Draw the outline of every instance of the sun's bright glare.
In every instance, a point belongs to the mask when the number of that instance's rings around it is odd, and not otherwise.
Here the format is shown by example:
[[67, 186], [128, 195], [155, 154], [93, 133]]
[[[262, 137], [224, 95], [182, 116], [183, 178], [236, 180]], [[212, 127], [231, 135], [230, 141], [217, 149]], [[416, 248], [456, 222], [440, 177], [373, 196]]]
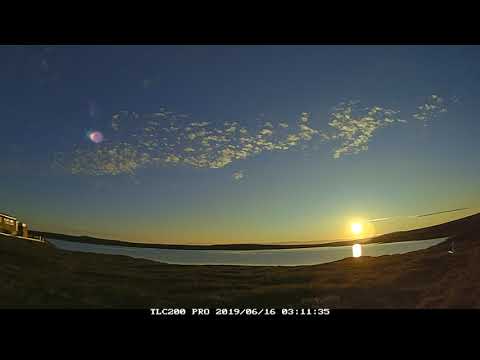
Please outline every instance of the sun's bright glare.
[[361, 223], [352, 223], [351, 228], [351, 230], [353, 234], [358, 235], [362, 232], [363, 228], [363, 227]]

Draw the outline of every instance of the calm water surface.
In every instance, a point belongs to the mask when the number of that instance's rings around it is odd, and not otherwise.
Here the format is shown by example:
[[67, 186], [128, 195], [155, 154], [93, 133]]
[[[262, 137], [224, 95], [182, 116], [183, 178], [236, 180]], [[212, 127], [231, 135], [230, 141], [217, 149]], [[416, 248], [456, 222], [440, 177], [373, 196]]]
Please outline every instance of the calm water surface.
[[[59, 249], [73, 251], [120, 255], [124, 255], [136, 258], [141, 258], [171, 264], [196, 265], [237, 265], [260, 266], [290, 266], [322, 264], [352, 257], [352, 246], [346, 246], [291, 249], [239, 251], [231, 250], [184, 250], [143, 248], [90, 244], [53, 239], [47, 240]], [[362, 256], [377, 256], [399, 254], [425, 249], [445, 241], [447, 237], [427, 240], [391, 243], [385, 244], [374, 244], [362, 245]]]

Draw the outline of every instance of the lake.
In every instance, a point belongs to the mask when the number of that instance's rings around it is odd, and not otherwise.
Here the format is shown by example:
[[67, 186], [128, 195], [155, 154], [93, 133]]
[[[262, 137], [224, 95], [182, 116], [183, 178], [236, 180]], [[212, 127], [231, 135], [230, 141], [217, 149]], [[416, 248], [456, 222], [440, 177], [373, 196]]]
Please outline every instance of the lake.
[[[323, 247], [290, 249], [262, 250], [186, 250], [143, 248], [90, 244], [53, 239], [47, 239], [51, 244], [58, 248], [63, 250], [128, 256], [156, 261], [164, 263], [186, 265], [235, 265], [258, 266], [293, 266], [322, 264], [340, 260], [345, 258], [352, 257], [352, 246]], [[376, 256], [400, 254], [425, 249], [445, 241], [447, 237], [434, 239], [393, 243], [361, 245], [361, 256]]]

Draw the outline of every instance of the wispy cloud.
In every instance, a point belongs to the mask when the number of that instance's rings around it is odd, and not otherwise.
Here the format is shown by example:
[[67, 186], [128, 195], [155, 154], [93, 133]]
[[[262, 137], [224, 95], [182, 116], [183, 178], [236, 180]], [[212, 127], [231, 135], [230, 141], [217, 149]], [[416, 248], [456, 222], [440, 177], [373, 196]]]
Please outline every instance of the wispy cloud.
[[81, 147], [74, 151], [71, 168], [73, 174], [106, 175], [115, 175], [131, 172], [148, 165], [160, 164], [167, 165], [185, 165], [202, 168], [222, 168], [236, 161], [243, 160], [268, 151], [284, 151], [313, 140], [320, 132], [310, 126], [309, 114], [302, 113], [296, 125], [288, 128], [268, 122], [254, 132], [236, 122], [224, 122], [223, 127], [211, 127], [208, 121], [191, 121], [188, 115], [178, 114], [161, 109], [159, 112], [141, 115], [134, 112], [120, 111], [112, 116], [110, 140], [97, 147]]
[[461, 208], [449, 210], [440, 211], [436, 212], [429, 213], [427, 214], [415, 215], [414, 217], [418, 218], [431, 216], [440, 214], [454, 212], [466, 210], [467, 210], [471, 209], [467, 207], [468, 208]]
[[378, 222], [390, 220], [394, 218], [395, 217], [386, 217], [384, 218], [380, 218], [367, 220], [367, 222]]
[[443, 98], [436, 95], [431, 95], [424, 104], [417, 107], [417, 111], [413, 114], [413, 118], [414, 118], [423, 122], [426, 127], [428, 122], [438, 117], [438, 115], [442, 113], [447, 112], [446, 103]]
[[396, 216], [380, 218], [372, 219], [367, 220], [367, 222], [378, 222], [404, 218], [419, 218], [431, 216], [446, 213], [455, 212], [460, 211], [469, 210], [472, 208], [466, 207], [462, 208], [460, 208], [448, 210], [439, 211], [425, 214], [415, 215]]
[[351, 154], [357, 154], [360, 152], [368, 150], [368, 145], [375, 132], [380, 128], [400, 121], [397, 115], [399, 111], [384, 108], [377, 106], [366, 108], [360, 108], [359, 102], [353, 102], [342, 103], [337, 106], [331, 114], [331, 120], [328, 124], [334, 129], [329, 138], [340, 143], [338, 147], [334, 150], [333, 158], [338, 158], [344, 155]]

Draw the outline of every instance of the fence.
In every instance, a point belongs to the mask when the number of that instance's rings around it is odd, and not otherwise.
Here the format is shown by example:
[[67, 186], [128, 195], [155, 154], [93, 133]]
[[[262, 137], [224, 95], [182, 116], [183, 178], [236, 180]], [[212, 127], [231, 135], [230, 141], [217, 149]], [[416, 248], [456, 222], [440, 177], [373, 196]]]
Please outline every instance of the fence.
[[17, 236], [12, 234], [4, 233], [0, 232], [0, 235], [23, 239], [37, 242], [46, 243], [45, 237], [41, 235], [32, 235], [29, 237]]

